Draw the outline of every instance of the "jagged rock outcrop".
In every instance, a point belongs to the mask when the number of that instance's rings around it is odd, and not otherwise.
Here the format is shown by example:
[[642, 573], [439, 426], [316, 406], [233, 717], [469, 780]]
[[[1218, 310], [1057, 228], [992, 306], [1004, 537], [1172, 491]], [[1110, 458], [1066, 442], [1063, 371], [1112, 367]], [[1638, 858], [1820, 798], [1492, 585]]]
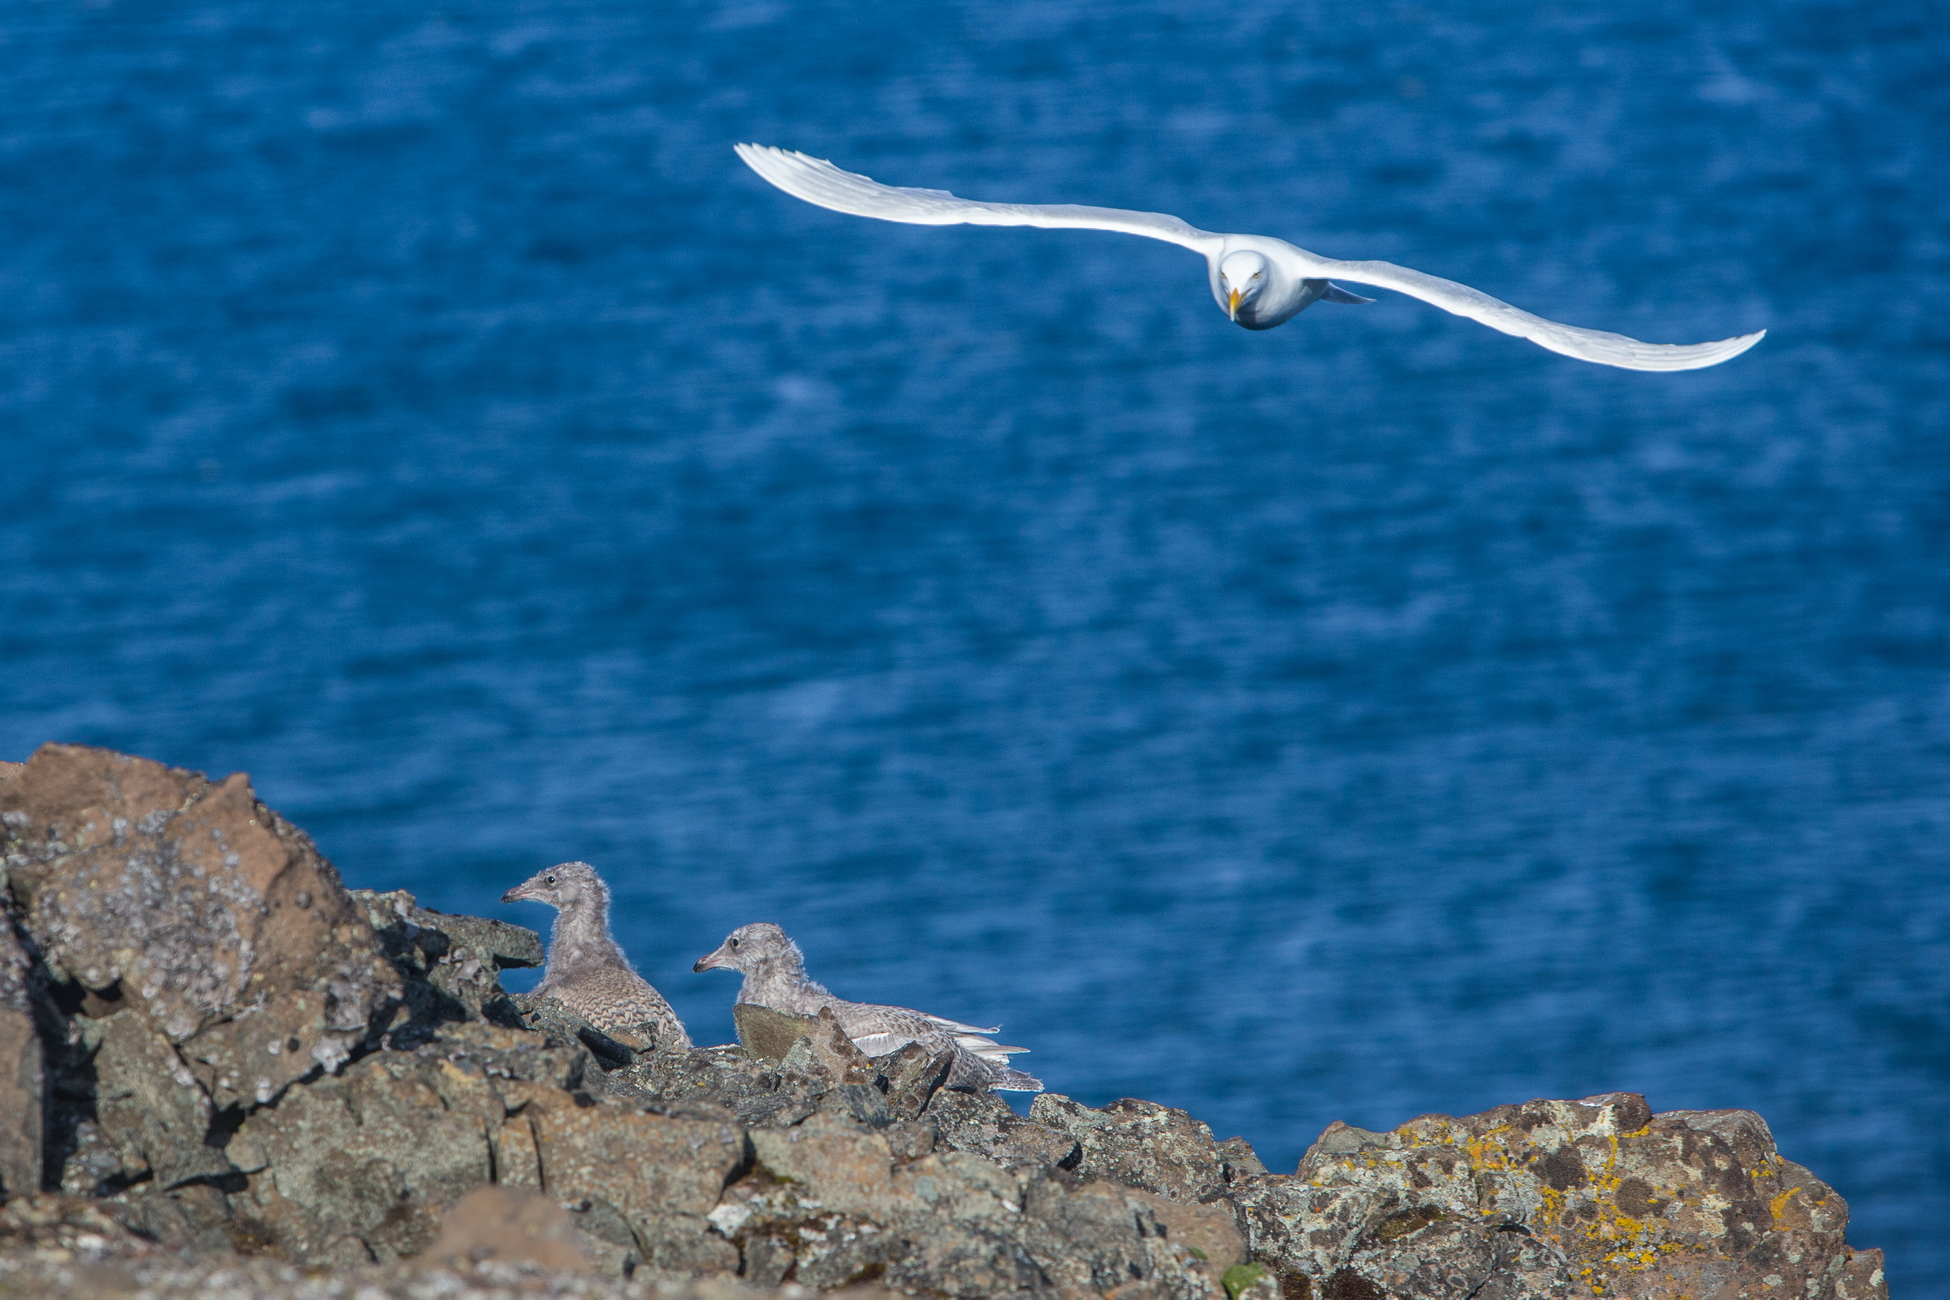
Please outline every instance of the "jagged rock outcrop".
[[1096, 1109], [1059, 1094], [1039, 1095], [1026, 1119], [995, 1096], [950, 1088], [953, 1060], [916, 1042], [880, 1058], [865, 1057], [834, 1018], [738, 1007], [739, 1044], [688, 1050], [602, 1033], [556, 999], [505, 994], [499, 971], [541, 962], [540, 939], [521, 927], [422, 909], [408, 893], [347, 892], [307, 838], [254, 800], [242, 776], [221, 782], [108, 752], [51, 745], [0, 777], [8, 926], [0, 928], [0, 1098], [14, 1106], [0, 1136], [0, 1285], [59, 1287], [53, 1258], [106, 1258], [157, 1294], [192, 1294], [196, 1269], [235, 1268], [256, 1295], [295, 1293], [298, 1265], [389, 1283], [387, 1269], [472, 1269], [479, 1288], [542, 1286], [532, 1270], [561, 1269], [563, 1293], [594, 1295], [628, 1275], [706, 1300], [713, 1277], [755, 1288], [880, 1286], [941, 1297], [1041, 1296], [1054, 1300], [1569, 1300], [1573, 1297], [1794, 1295], [1799, 1300], [1884, 1300], [1880, 1253], [1849, 1248], [1842, 1199], [1778, 1152], [1763, 1120], [1747, 1111], [1655, 1113], [1635, 1094], [1511, 1105], [1463, 1119], [1425, 1115], [1385, 1134], [1331, 1125], [1292, 1175], [1269, 1174], [1242, 1138], [1220, 1139], [1186, 1112], [1130, 1098]]
[[49, 744], [0, 787], [0, 821], [6, 829], [5, 870], [18, 922], [30, 936], [58, 997], [94, 1016], [125, 1005], [166, 1038], [217, 1107], [268, 1102], [299, 1077], [341, 1066], [387, 1018], [400, 996], [400, 977], [335, 872], [307, 836], [256, 800], [242, 773], [215, 784], [199, 774], [99, 749]]
[[1462, 1118], [1422, 1116], [1384, 1134], [1333, 1124], [1306, 1154], [1296, 1175], [1253, 1179], [1230, 1193], [1245, 1214], [1255, 1256], [1291, 1279], [1287, 1288], [1339, 1295], [1494, 1296], [1730, 1297], [1769, 1294], [1854, 1299], [1886, 1293], [1879, 1251], [1851, 1251], [1845, 1243], [1846, 1206], [1837, 1194], [1804, 1168], [1782, 1158], [1762, 1117], [1748, 1110], [1653, 1112], [1637, 1094], [1610, 1094], [1576, 1101], [1532, 1101]]

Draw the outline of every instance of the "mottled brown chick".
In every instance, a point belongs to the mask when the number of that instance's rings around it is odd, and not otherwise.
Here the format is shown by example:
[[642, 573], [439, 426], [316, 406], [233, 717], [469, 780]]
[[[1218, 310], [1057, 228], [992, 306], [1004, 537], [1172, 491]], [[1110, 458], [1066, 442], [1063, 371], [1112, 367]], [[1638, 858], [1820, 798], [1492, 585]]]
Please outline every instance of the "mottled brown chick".
[[591, 865], [577, 860], [552, 866], [504, 894], [503, 903], [533, 900], [559, 909], [550, 936], [544, 978], [533, 992], [557, 998], [595, 1027], [606, 1032], [631, 1030], [647, 1023], [652, 1028], [657, 1048], [688, 1049], [692, 1044], [680, 1020], [663, 996], [635, 971], [609, 931], [609, 889]]

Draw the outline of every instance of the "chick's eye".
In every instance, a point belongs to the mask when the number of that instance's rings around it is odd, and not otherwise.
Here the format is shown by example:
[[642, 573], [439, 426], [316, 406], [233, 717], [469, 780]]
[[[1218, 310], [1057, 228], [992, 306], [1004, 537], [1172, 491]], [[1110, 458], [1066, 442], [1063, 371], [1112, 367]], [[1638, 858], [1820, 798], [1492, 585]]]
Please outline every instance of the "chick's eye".
[[552, 874], [545, 877], [545, 883], [551, 885], [555, 884], [558, 881], [555, 875]]
[[736, 938], [729, 939], [729, 947], [735, 949], [739, 947], [740, 941]]

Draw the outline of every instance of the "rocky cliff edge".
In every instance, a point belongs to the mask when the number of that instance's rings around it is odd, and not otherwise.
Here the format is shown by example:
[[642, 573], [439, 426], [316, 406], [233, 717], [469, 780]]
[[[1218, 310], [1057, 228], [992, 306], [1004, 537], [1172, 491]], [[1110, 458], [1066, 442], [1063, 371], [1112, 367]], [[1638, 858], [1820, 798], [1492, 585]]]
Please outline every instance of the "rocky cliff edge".
[[1884, 1299], [1881, 1252], [1849, 1247], [1843, 1198], [1779, 1152], [1763, 1118], [1744, 1110], [1654, 1113], [1637, 1094], [1525, 1102], [1462, 1118], [1422, 1115], [1385, 1134], [1331, 1124], [1291, 1174], [1268, 1173], [1242, 1138], [1221, 1140], [1187, 1112], [1129, 1098], [1096, 1110], [1054, 1093], [1039, 1096], [1026, 1120], [997, 1098], [943, 1089], [947, 1063], [914, 1046], [882, 1059], [862, 1056], [831, 1023], [739, 1009], [740, 1045], [670, 1052], [643, 1035], [599, 1033], [553, 1000], [506, 995], [498, 972], [542, 961], [536, 934], [501, 922], [433, 913], [404, 892], [349, 891], [306, 835], [257, 800], [243, 774], [222, 780], [105, 750], [48, 744], [24, 764], [0, 764], [0, 837], [8, 918], [0, 940], [0, 1287], [18, 1293], [286, 1296], [636, 1295], [709, 1300], [859, 1288], [933, 1296], [1143, 1300], [1562, 1300], [1586, 1297]]

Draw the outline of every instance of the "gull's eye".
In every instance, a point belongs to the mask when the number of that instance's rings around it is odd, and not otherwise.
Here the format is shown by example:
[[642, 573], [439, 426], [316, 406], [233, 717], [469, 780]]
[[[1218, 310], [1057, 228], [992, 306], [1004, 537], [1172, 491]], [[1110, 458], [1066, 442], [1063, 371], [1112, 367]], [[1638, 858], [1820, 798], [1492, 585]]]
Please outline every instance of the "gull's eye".
[[553, 885], [557, 883], [557, 879], [555, 875], [551, 874], [545, 877], [545, 883], [549, 885]]
[[734, 949], [738, 948], [740, 944], [740, 940], [734, 937], [728, 941], [728, 946]]
[[1261, 272], [1255, 272], [1252, 277], [1252, 279], [1257, 280], [1261, 278]]

